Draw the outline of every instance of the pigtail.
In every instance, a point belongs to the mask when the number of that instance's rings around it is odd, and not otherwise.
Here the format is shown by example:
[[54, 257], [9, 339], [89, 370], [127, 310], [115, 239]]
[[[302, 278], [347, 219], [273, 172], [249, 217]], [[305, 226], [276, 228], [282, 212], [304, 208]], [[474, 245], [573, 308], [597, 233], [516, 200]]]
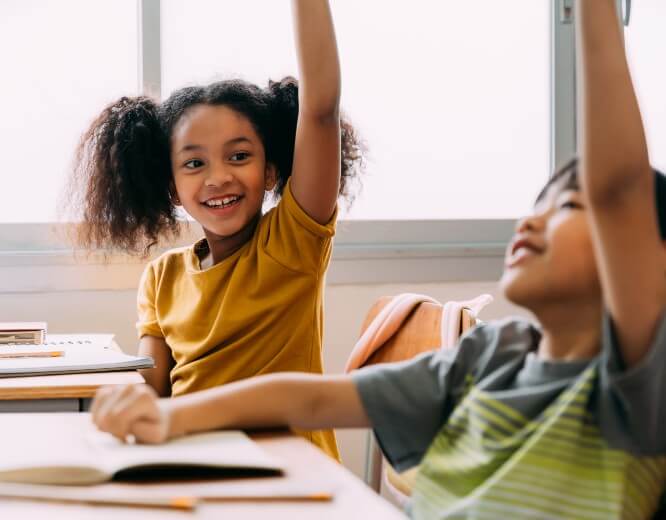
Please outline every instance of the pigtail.
[[[275, 164], [278, 173], [275, 191], [277, 196], [281, 196], [292, 171], [295, 140], [299, 107], [298, 100], [298, 84], [296, 79], [288, 76], [277, 82], [270, 81], [268, 88], [270, 115], [270, 132], [267, 140], [267, 159]], [[341, 171], [340, 196], [347, 200], [349, 206], [353, 202], [356, 190], [361, 187], [359, 179], [365, 168], [364, 156], [366, 148], [355, 129], [343, 113], [341, 120]]]
[[76, 236], [77, 242], [88, 249], [92, 247], [116, 248], [132, 252], [147, 252], [164, 232], [174, 234], [178, 231], [175, 210], [171, 200], [171, 171], [167, 136], [160, 124], [158, 105], [147, 97], [128, 98], [124, 97], [104, 109], [83, 136], [77, 151], [74, 170], [69, 187], [69, 203], [83, 221], [78, 228]]
[[297, 123], [299, 109], [298, 96], [298, 85], [296, 79], [292, 77], [285, 77], [280, 82], [269, 81], [268, 91], [270, 118], [269, 136], [266, 141], [267, 147], [266, 153], [267, 159], [274, 164], [277, 170], [277, 182], [274, 191], [276, 195], [281, 196], [292, 171]]
[[361, 183], [360, 179], [365, 170], [365, 156], [367, 149], [365, 143], [360, 137], [356, 129], [348, 119], [346, 115], [342, 112], [341, 119], [341, 171], [340, 196], [347, 201], [348, 207], [350, 207], [361, 188]]

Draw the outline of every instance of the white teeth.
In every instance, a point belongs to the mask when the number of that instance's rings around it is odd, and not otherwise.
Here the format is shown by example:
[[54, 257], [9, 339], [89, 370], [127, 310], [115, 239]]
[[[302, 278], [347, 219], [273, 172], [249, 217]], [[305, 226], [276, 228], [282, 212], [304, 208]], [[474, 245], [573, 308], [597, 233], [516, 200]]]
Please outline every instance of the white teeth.
[[206, 201], [205, 204], [210, 207], [221, 207], [226, 206], [232, 203], [237, 201], [241, 197], [235, 196], [228, 196], [230, 197], [225, 197], [221, 199], [217, 199]]
[[515, 250], [512, 256], [515, 258], [530, 255], [535, 254], [535, 251], [533, 249], [526, 247], [519, 247], [519, 248]]

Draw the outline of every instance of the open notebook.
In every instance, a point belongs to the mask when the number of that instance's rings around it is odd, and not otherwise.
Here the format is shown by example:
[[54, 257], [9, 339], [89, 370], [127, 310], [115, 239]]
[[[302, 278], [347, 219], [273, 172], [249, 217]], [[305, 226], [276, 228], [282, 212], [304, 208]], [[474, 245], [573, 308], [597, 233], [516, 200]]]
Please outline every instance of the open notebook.
[[[203, 476], [276, 475], [282, 472], [283, 466], [240, 431], [219, 431], [187, 436], [159, 445], [123, 444], [111, 436], [96, 430], [87, 414], [67, 415], [66, 421], [76, 423], [68, 435], [49, 433], [48, 429], [35, 428], [34, 418], [13, 414], [11, 422], [2, 421], [0, 432], [0, 482], [79, 485], [96, 484], [114, 479], [118, 480], [179, 478]], [[55, 417], [50, 414], [43, 414], [45, 427]]]
[[[9, 377], [77, 373], [128, 370], [151, 368], [155, 365], [151, 357], [127, 355], [112, 348], [113, 334], [78, 334], [70, 335], [48, 334], [44, 343], [36, 345], [0, 345], [0, 354], [7, 357], [0, 357], [0, 378]], [[29, 357], [28, 354], [41, 354], [53, 353], [53, 356]], [[27, 357], [9, 357], [11, 355], [18, 354], [25, 353]]]

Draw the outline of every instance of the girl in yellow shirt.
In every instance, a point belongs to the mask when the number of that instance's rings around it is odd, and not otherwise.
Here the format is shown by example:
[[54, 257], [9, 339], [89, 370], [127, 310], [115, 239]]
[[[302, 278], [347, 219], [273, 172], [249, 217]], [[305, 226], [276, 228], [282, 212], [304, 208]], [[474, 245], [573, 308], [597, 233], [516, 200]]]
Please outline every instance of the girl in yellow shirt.
[[[322, 308], [324, 276], [331, 254], [338, 195], [348, 195], [349, 181], [358, 173], [362, 152], [352, 127], [339, 118], [340, 70], [331, 15], [327, 0], [292, 0], [300, 82], [288, 77], [264, 89], [237, 79], [178, 90], [160, 105], [146, 97], [124, 98], [106, 108], [82, 138], [72, 185], [82, 190], [77, 198], [84, 215], [80, 238], [87, 247], [108, 246], [133, 251], [147, 251], [163, 235], [177, 232], [176, 206], [181, 206], [202, 226], [205, 238], [191, 246], [169, 251], [147, 265], [138, 290], [139, 354], [152, 356], [156, 367], [142, 372], [147, 382], [161, 396], [180, 395], [265, 373], [285, 371], [322, 372]], [[339, 456], [332, 430], [302, 433], [334, 458]], [[276, 207], [262, 215], [262, 203], [269, 192], [281, 197]]]

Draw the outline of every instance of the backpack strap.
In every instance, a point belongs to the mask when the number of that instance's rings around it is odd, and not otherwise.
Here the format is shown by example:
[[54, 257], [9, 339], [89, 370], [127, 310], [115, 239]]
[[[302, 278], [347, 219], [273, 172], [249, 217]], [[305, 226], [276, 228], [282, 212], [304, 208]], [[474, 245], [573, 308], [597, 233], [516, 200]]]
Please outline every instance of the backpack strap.
[[[473, 299], [465, 301], [450, 301], [444, 304], [442, 314], [442, 319], [441, 323], [442, 335], [441, 348], [451, 348], [456, 346], [461, 336], [465, 333], [467, 329], [474, 325], [479, 312], [487, 305], [493, 301], [493, 297], [488, 294], [483, 294]], [[465, 311], [472, 319], [468, 323], [462, 318]]]

